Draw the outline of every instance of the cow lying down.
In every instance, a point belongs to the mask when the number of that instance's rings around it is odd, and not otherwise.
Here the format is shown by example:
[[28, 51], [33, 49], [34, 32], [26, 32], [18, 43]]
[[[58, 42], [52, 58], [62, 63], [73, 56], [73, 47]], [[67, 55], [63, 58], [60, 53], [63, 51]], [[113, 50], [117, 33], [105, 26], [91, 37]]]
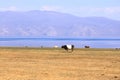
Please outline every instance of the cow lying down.
[[71, 50], [73, 53], [74, 45], [63, 45], [60, 47], [68, 51]]

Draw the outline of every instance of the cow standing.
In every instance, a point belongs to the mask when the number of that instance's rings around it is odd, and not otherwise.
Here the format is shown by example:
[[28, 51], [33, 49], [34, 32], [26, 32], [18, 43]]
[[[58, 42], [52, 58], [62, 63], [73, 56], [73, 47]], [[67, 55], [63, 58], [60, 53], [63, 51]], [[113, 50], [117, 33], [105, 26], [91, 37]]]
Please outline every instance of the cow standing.
[[90, 46], [85, 46], [85, 48], [90, 48]]
[[73, 53], [74, 45], [63, 45], [60, 47], [66, 50], [67, 50], [67, 53], [70, 49]]

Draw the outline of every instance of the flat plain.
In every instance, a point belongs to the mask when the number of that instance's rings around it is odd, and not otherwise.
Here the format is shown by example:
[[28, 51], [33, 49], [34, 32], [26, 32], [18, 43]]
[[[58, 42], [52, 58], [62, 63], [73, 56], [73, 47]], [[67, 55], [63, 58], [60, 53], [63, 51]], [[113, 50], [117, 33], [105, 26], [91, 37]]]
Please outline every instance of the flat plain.
[[57, 48], [58, 49], [50, 48], [21, 48], [1, 47], [0, 50], [0, 80], [120, 80], [120, 50], [110, 49], [75, 49], [72, 53], [70, 52], [66, 52], [65, 50]]

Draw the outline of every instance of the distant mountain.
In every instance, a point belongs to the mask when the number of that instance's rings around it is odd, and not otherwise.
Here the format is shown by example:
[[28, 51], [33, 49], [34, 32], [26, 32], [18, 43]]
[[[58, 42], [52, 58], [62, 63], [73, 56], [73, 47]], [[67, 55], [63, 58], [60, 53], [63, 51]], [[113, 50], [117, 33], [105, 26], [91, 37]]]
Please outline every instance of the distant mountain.
[[0, 12], [0, 37], [120, 37], [120, 21], [108, 19], [109, 18], [99, 17], [78, 17], [73, 15], [61, 13], [49, 11], [35, 11], [21, 12], [17, 12], [7, 11], [5, 12]]

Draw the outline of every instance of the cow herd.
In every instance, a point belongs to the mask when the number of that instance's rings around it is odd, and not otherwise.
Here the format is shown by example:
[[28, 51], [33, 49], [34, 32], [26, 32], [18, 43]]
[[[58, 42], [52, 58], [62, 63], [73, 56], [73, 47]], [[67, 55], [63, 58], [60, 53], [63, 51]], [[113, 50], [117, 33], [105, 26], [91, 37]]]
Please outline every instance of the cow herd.
[[[60, 47], [64, 49], [68, 52], [73, 52], [73, 51], [75, 47], [74, 45], [63, 45]], [[84, 48], [90, 48], [90, 46], [86, 45], [88, 46], [84, 46]], [[120, 48], [115, 48], [115, 50], [120, 50]]]
[[[74, 48], [74, 45], [63, 45], [60, 47], [64, 49], [68, 52], [69, 51], [73, 52]], [[84, 46], [84, 48], [90, 48], [90, 46]]]

